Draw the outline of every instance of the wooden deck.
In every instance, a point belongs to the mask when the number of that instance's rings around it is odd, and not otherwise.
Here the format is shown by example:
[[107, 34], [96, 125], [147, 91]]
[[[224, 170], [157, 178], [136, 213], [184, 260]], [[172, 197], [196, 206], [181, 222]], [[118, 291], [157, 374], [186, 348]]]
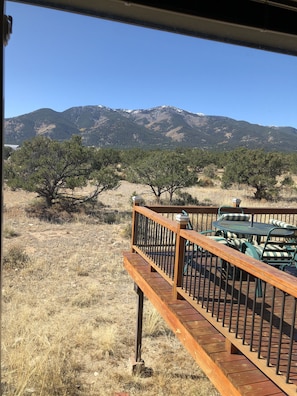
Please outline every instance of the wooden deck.
[[[192, 290], [191, 298], [197, 301], [195, 308], [203, 314], [209, 322], [222, 333], [227, 327], [234, 336], [232, 342], [233, 346], [237, 346], [250, 360], [255, 362], [275, 383], [281, 385], [283, 389], [287, 389], [288, 394], [296, 394], [297, 376], [297, 335], [293, 336], [292, 355], [290, 373], [290, 384], [284, 384], [284, 378], [286, 373], [288, 360], [288, 350], [292, 329], [290, 325], [295, 308], [295, 299], [290, 295], [273, 288], [268, 284], [265, 289], [265, 300], [261, 297], [255, 298], [256, 283], [254, 279], [250, 282], [234, 279], [230, 275], [229, 279], [219, 274], [217, 269], [202, 258], [197, 269], [189, 266], [184, 276], [183, 287], [188, 291]], [[207, 302], [203, 302], [199, 291], [203, 287], [207, 292]], [[268, 354], [271, 367], [279, 366], [279, 376], [267, 366]], [[279, 349], [280, 338], [279, 327], [283, 327], [282, 338], [282, 349]], [[292, 275], [296, 276], [296, 268], [288, 268]], [[211, 310], [212, 314], [205, 315], [206, 310]], [[186, 293], [184, 299], [190, 299]], [[285, 299], [285, 310], [282, 304]], [[222, 328], [222, 322], [224, 322], [224, 328]]]
[[[152, 272], [151, 267], [138, 253], [124, 252], [124, 265], [130, 276], [160, 313], [172, 330], [221, 394], [230, 396], [237, 395], [291, 395], [296, 394], [296, 385], [288, 384], [284, 392], [270, 379], [250, 360], [238, 350], [234, 354], [230, 343], [216, 326], [217, 318], [210, 320], [203, 315], [186, 299], [174, 299], [171, 285], [157, 272]], [[230, 311], [226, 313], [225, 320], [232, 320], [232, 313], [231, 308], [234, 304], [228, 304]], [[257, 327], [255, 325], [253, 338], [257, 338]], [[219, 301], [219, 297], [214, 294], [212, 299]], [[262, 352], [265, 353], [265, 345], [262, 345]], [[184, 281], [188, 282], [186, 276]], [[283, 359], [286, 356], [284, 352]]]

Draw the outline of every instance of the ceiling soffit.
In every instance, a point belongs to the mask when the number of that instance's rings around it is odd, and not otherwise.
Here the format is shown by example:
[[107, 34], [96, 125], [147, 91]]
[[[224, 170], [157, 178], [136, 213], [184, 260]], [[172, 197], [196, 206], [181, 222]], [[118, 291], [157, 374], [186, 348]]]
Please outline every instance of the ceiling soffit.
[[116, 0], [19, 0], [15, 2], [53, 8], [116, 21], [202, 38], [293, 55], [297, 56], [297, 0], [292, 0], [208, 0], [182, 0], [178, 1], [166, 0], [155, 1], [135, 0], [130, 1]]

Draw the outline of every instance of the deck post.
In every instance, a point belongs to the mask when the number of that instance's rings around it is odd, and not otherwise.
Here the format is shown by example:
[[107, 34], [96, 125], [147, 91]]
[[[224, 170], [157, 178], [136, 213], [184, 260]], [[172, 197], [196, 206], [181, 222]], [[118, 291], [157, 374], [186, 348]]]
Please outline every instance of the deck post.
[[178, 224], [178, 228], [176, 238], [176, 246], [175, 257], [174, 272], [173, 295], [173, 299], [182, 299], [182, 298], [177, 291], [178, 287], [181, 287], [182, 283], [182, 277], [184, 266], [185, 241], [185, 239], [180, 237], [180, 230], [186, 228], [189, 221], [189, 215], [179, 214], [175, 217]]
[[227, 337], [225, 341], [226, 351], [230, 354], [241, 354], [240, 350], [233, 344], [232, 343]]
[[134, 196], [132, 197], [133, 205], [132, 224], [131, 246], [131, 251], [134, 252], [134, 251], [133, 247], [136, 242], [137, 233], [138, 221], [138, 214], [135, 210], [135, 206], [139, 206], [142, 201], [142, 198], [139, 196]]
[[234, 198], [233, 197], [232, 202], [233, 207], [240, 207], [241, 200], [238, 198]]
[[137, 284], [135, 282], [134, 287], [134, 289], [137, 294], [137, 320], [136, 329], [135, 352], [135, 358], [132, 367], [133, 374], [139, 373], [143, 370], [144, 366], [144, 362], [141, 357], [142, 341], [142, 337], [143, 315], [143, 306], [144, 296], [143, 292]]

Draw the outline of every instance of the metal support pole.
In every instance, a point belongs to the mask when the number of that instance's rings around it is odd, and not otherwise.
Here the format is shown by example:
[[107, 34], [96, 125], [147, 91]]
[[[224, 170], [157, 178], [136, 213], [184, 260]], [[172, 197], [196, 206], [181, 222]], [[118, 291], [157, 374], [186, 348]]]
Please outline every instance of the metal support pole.
[[142, 291], [136, 284], [135, 286], [135, 290], [137, 294], [137, 322], [136, 333], [135, 354], [135, 361], [140, 363], [141, 359], [142, 337], [143, 316], [143, 300], [144, 296]]
[[143, 315], [143, 306], [144, 296], [143, 292], [136, 283], [135, 285], [134, 283], [134, 290], [136, 291], [137, 295], [137, 319], [136, 330], [135, 351], [135, 359], [133, 365], [132, 370], [134, 374], [139, 373], [144, 370], [144, 362], [141, 357], [142, 341], [142, 337]]

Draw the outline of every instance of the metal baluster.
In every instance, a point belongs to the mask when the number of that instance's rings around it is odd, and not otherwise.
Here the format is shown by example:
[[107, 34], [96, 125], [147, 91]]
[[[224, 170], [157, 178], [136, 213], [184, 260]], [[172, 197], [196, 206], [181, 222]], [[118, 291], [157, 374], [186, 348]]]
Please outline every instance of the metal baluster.
[[231, 297], [230, 310], [229, 327], [229, 331], [231, 331], [232, 325], [232, 318], [233, 310], [234, 300], [235, 282], [235, 267], [233, 267], [232, 283], [231, 290]]
[[290, 377], [291, 363], [292, 361], [293, 351], [294, 337], [296, 329], [295, 330], [296, 314], [297, 304], [297, 300], [295, 297], [294, 302], [294, 306], [292, 318], [290, 336], [290, 341], [288, 357], [288, 362], [286, 376], [286, 382], [289, 383]]
[[[251, 330], [250, 347], [250, 351], [254, 350], [253, 349], [254, 333], [255, 319], [256, 313], [257, 295], [257, 288], [255, 287], [253, 300], [252, 313], [252, 319]], [[255, 277], [255, 285], [257, 281], [257, 280]]]
[[[219, 321], [220, 317], [221, 298], [222, 290], [222, 271], [220, 271], [219, 286], [218, 304], [217, 311], [217, 321]], [[218, 267], [218, 257], [217, 259], [217, 269]], [[221, 262], [220, 264], [220, 269], [221, 267]], [[217, 275], [217, 272], [216, 273]]]
[[280, 371], [280, 361], [282, 345], [283, 328], [284, 322], [285, 305], [286, 297], [286, 293], [284, 292], [282, 292], [282, 304], [280, 320], [279, 332], [278, 349], [277, 356], [276, 371], [277, 375]]
[[269, 341], [268, 343], [267, 358], [266, 364], [269, 368], [270, 364], [271, 349], [272, 339], [272, 332], [273, 320], [275, 301], [275, 295], [276, 289], [277, 288], [273, 287], [272, 300], [271, 305], [270, 324], [269, 335], [268, 339]]
[[243, 270], [240, 269], [239, 276], [239, 287], [237, 299], [237, 306], [236, 319], [235, 332], [235, 336], [237, 339], [239, 332], [239, 320], [240, 316], [241, 302], [242, 291], [243, 279], [242, 281], [243, 275]]
[[260, 318], [261, 316], [260, 325], [259, 339], [258, 348], [258, 359], [262, 358], [261, 357], [262, 340], [263, 332], [264, 314], [265, 301], [266, 295], [266, 289], [267, 283], [265, 282], [264, 281], [263, 294], [261, 306], [261, 311]]
[[246, 334], [247, 322], [248, 314], [247, 316], [248, 306], [248, 300], [250, 289], [250, 281], [251, 283], [250, 277], [251, 277], [249, 273], [247, 275], [247, 289], [245, 299], [244, 320], [243, 327], [243, 331], [242, 344], [245, 345], [246, 345]]
[[228, 289], [228, 276], [230, 268], [230, 266], [229, 262], [227, 262], [226, 267], [226, 271], [227, 271], [226, 275], [224, 295], [223, 312], [222, 324], [223, 328], [225, 326], [226, 312], [227, 301]]

